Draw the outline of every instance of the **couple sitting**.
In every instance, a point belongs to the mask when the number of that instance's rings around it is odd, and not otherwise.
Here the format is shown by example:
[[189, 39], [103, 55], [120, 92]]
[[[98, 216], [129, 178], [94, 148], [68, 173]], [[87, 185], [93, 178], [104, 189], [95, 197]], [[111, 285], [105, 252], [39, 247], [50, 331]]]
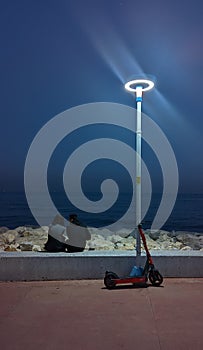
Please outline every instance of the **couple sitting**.
[[65, 226], [65, 222], [64, 218], [59, 215], [55, 217], [49, 229], [48, 234], [48, 239], [44, 247], [46, 251], [51, 252], [70, 252], [68, 253], [76, 252], [80, 252], [84, 251], [86, 245], [86, 241], [91, 239], [91, 236], [86, 226], [81, 223], [78, 219], [76, 214], [71, 214], [69, 217], [69, 224], [67, 228]]

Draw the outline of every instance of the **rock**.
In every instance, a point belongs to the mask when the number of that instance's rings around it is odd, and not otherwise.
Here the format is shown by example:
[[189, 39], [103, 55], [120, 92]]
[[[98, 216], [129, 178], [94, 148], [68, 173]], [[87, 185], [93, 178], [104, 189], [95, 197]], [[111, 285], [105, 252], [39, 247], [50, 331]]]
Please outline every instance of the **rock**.
[[4, 251], [9, 251], [10, 252], [15, 251], [19, 251], [18, 247], [20, 246], [17, 244], [12, 244], [10, 245], [6, 245], [4, 249]]
[[23, 226], [19, 226], [21, 227], [17, 227], [16, 230], [19, 234], [20, 234], [27, 230], [27, 228]]
[[31, 232], [27, 230], [23, 231], [20, 231], [19, 233], [21, 237], [29, 237], [31, 234]]
[[11, 244], [11, 243], [15, 242], [15, 235], [11, 233], [9, 234], [5, 237], [5, 243]]
[[181, 249], [186, 246], [181, 242], [177, 242], [179, 241], [175, 242], [174, 241], [173, 246], [177, 249]]
[[149, 237], [155, 241], [158, 239], [159, 239], [160, 235], [160, 231], [158, 230], [159, 231], [155, 230], [149, 230], [149, 234], [148, 232]]
[[15, 242], [15, 241], [18, 236], [18, 232], [15, 230], [10, 230], [6, 231], [6, 232], [1, 235], [3, 236], [1, 236], [6, 244], [10, 244]]
[[180, 249], [184, 251], [185, 250], [191, 250], [193, 249], [189, 246], [184, 246]]
[[42, 251], [41, 247], [38, 245], [34, 244], [32, 248], [32, 251]]
[[95, 250], [96, 248], [96, 243], [91, 241], [88, 241], [87, 245], [86, 243], [86, 249], [89, 250]]
[[115, 242], [114, 249], [123, 250], [135, 250], [135, 245], [130, 244], [126, 243], [128, 244], [124, 243], [118, 243], [120, 242], [116, 243]]
[[175, 238], [177, 235], [176, 231], [173, 230], [172, 232], [167, 232], [168, 237], [173, 238]]
[[30, 232], [30, 235], [36, 237], [47, 237], [48, 232], [48, 228], [46, 229], [42, 228], [38, 228]]
[[193, 249], [196, 250], [202, 249], [201, 248], [201, 246], [199, 237], [194, 236], [191, 234], [183, 233], [181, 233], [176, 236], [177, 241], [182, 242], [184, 245], [189, 246]]
[[131, 231], [133, 230], [124, 229], [126, 230], [119, 230], [117, 231], [117, 235], [118, 235], [123, 238], [128, 238], [130, 236], [135, 236], [134, 233], [135, 230]]
[[114, 235], [107, 237], [107, 240], [113, 243], [121, 243], [122, 241], [122, 237], [118, 235], [114, 234]]
[[135, 242], [134, 245], [129, 243], [123, 245], [123, 250], [135, 250]]
[[99, 235], [100, 235], [104, 238], [108, 238], [106, 237], [112, 236], [112, 231], [111, 231], [107, 229], [94, 229], [96, 228], [89, 229], [88, 227], [89, 232], [94, 235], [94, 234]]
[[137, 235], [137, 229], [133, 229], [133, 231], [132, 229], [130, 233], [129, 231], [129, 235], [128, 233], [127, 238], [132, 237], [135, 239]]
[[43, 226], [40, 228], [44, 233], [48, 234], [49, 228], [48, 226]]
[[108, 241], [99, 235], [100, 236], [96, 236], [94, 235], [90, 241], [87, 241], [86, 248], [92, 250], [113, 250], [114, 248], [114, 244], [112, 242]]
[[23, 242], [25, 243], [21, 243], [20, 246], [21, 251], [32, 251], [33, 245], [33, 243], [31, 242]]
[[202, 234], [199, 238], [200, 247], [202, 248], [203, 246], [203, 236]]
[[2, 234], [8, 231], [9, 229], [7, 227], [3, 226], [1, 227], [0, 228], [0, 234]]
[[114, 247], [114, 249], [117, 249], [122, 250], [124, 246], [123, 244], [119, 242], [115, 242]]
[[130, 236], [127, 238], [123, 239], [124, 244], [130, 244], [135, 245], [136, 243], [136, 239], [134, 237]]
[[[37, 227], [31, 227], [21, 226], [14, 230], [10, 230], [6, 228], [0, 228], [0, 230], [5, 231], [0, 234], [0, 251], [15, 251], [20, 249], [23, 251], [43, 251], [45, 243], [47, 240], [49, 226]], [[190, 249], [203, 250], [203, 234], [194, 234], [190, 232], [173, 231], [169, 232], [162, 230], [149, 230], [145, 230], [146, 239], [149, 250], [159, 249], [192, 250]], [[136, 243], [136, 236], [137, 230], [122, 229], [116, 232], [112, 232], [107, 229], [88, 228], [91, 233], [91, 240], [86, 243], [86, 250], [134, 250]], [[144, 251], [143, 245], [141, 241], [142, 247], [142, 251]]]
[[158, 242], [165, 242], [163, 243], [167, 242], [171, 242], [171, 240], [168, 236], [167, 232], [165, 231], [160, 231], [160, 236], [158, 240], [160, 241]]

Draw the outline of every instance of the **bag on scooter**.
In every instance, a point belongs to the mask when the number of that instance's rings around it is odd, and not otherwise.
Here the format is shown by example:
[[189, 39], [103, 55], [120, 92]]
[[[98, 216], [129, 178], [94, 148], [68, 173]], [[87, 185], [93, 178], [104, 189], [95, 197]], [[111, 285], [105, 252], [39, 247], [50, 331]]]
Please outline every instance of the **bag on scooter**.
[[134, 266], [131, 271], [130, 273], [130, 277], [138, 277], [142, 276], [143, 272], [143, 268], [141, 267]]

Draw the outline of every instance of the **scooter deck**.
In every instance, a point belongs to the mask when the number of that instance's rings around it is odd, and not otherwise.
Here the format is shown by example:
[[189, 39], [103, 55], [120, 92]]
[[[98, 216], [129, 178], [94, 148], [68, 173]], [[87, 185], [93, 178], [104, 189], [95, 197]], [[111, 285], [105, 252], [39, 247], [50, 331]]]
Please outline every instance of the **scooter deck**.
[[126, 284], [130, 283], [134, 284], [145, 283], [147, 282], [147, 278], [145, 276], [141, 276], [139, 277], [126, 277], [114, 279], [112, 279], [116, 285], [119, 284]]

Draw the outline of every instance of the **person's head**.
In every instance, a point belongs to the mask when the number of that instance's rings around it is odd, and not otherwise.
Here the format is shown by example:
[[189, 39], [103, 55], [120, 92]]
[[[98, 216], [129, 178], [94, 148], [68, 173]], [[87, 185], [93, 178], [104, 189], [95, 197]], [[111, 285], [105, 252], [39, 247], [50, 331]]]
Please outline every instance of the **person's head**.
[[69, 217], [69, 221], [71, 222], [75, 222], [73, 221], [77, 220], [77, 214], [70, 214]]

